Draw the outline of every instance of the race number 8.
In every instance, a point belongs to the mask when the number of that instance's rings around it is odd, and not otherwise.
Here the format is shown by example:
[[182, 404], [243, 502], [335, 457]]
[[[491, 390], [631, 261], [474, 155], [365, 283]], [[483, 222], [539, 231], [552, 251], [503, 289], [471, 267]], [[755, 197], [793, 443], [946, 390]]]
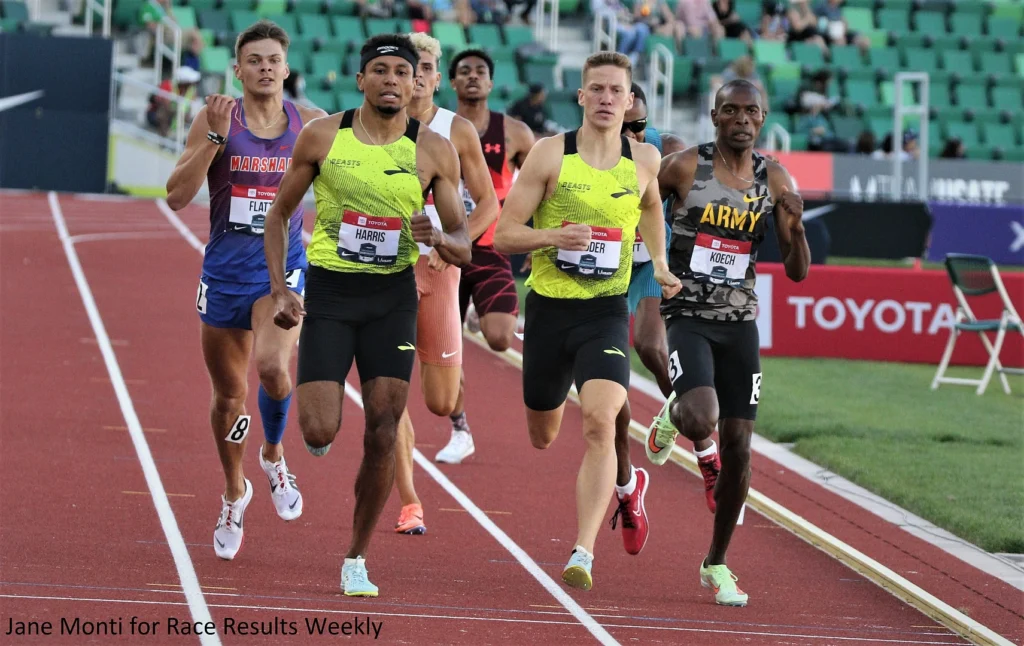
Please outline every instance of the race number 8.
[[196, 307], [198, 311], [203, 314], [207, 314], [207, 296], [208, 286], [200, 279], [197, 295]]
[[670, 380], [673, 384], [683, 373], [678, 355], [678, 351], [673, 351], [669, 358], [669, 374]]
[[234, 443], [241, 443], [245, 438], [249, 430], [251, 418], [249, 415], [240, 415], [231, 428], [225, 440]]

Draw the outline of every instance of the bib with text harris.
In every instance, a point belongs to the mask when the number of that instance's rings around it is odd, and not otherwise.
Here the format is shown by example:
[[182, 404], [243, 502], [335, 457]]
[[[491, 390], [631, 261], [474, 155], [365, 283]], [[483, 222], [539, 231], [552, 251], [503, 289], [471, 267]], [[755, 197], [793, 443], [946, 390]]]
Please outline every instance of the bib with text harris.
[[343, 215], [338, 241], [338, 253], [341, 258], [348, 261], [381, 266], [393, 265], [397, 260], [402, 224], [401, 218], [383, 218], [346, 210]]
[[699, 233], [696, 238], [691, 256], [690, 269], [695, 279], [706, 282], [731, 286], [739, 286], [743, 284], [749, 264], [752, 243], [748, 241], [739, 241], [715, 236], [705, 233]]
[[[560, 270], [569, 274], [590, 278], [605, 279], [614, 275], [619, 270], [622, 239], [622, 230], [618, 228], [599, 227], [591, 226], [591, 241], [586, 251], [571, 251], [559, 249], [556, 260], [556, 267]], [[562, 221], [563, 228], [574, 223]]]
[[244, 186], [232, 184], [231, 189], [231, 196], [229, 214], [229, 230], [254, 235], [263, 235], [266, 215], [276, 195], [277, 187]]

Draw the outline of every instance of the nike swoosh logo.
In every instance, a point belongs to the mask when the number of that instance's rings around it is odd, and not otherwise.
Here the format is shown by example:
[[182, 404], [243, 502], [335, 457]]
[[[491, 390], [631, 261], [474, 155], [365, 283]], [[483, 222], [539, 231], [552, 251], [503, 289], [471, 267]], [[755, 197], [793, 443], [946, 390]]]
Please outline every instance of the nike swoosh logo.
[[625, 357], [624, 353], [620, 350], [617, 348], [612, 347], [614, 348], [610, 349], [605, 349], [604, 352], [605, 354], [614, 355]]
[[648, 441], [648, 447], [652, 453], [659, 453], [663, 447], [659, 447], [654, 440], [656, 433], [655, 431], [652, 431], [649, 436]]
[[415, 345], [414, 347], [411, 343], [407, 343], [404, 345], [400, 345], [396, 347], [400, 350], [407, 351], [415, 350]]
[[443, 359], [446, 359], [457, 354], [457, 350], [456, 352], [444, 353], [441, 355]]
[[215, 539], [220, 548], [223, 548], [227, 546], [217, 538], [215, 536]]
[[300, 500], [297, 497], [296, 499], [290, 506], [289, 504], [289, 509], [295, 510], [294, 509]]
[[752, 198], [748, 197], [744, 195], [743, 198], [745, 203], [753, 203], [762, 200], [763, 198], [767, 196], [756, 196]]
[[383, 170], [384, 174], [389, 176], [399, 174], [413, 174], [409, 171], [404, 169], [390, 169], [384, 171]]
[[277, 490], [275, 489], [279, 487], [278, 486], [277, 484], [273, 484], [271, 485], [272, 489], [272, 493]]
[[44, 90], [36, 90], [36, 91], [0, 98], [0, 112], [6, 111], [23, 104], [34, 100], [44, 95]]

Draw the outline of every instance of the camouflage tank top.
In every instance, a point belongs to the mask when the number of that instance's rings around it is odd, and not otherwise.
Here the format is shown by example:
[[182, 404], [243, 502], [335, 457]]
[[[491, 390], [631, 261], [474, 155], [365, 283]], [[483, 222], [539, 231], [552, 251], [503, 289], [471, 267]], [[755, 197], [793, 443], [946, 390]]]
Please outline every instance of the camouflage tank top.
[[671, 219], [672, 231], [669, 259], [670, 270], [682, 281], [682, 288], [676, 296], [662, 303], [661, 312], [666, 319], [685, 316], [721, 321], [753, 320], [756, 314], [757, 297], [755, 291], [757, 249], [764, 236], [773, 201], [769, 193], [767, 163], [763, 155], [753, 152], [754, 184], [744, 192], [718, 182], [714, 175], [713, 162], [714, 142], [698, 146], [698, 160], [693, 184], [683, 204], [673, 202]]

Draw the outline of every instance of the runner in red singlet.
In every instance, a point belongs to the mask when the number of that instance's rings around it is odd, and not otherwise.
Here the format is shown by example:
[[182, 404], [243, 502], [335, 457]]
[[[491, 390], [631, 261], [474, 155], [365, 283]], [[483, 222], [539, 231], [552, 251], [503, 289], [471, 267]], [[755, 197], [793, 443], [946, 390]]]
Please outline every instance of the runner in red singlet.
[[[494, 62], [485, 51], [474, 49], [467, 49], [455, 55], [449, 66], [449, 78], [459, 100], [456, 114], [467, 119], [476, 127], [499, 202], [503, 201], [513, 182], [515, 170], [520, 169], [535, 141], [532, 131], [523, 123], [488, 108], [488, 97], [493, 88]], [[480, 329], [491, 349], [500, 352], [507, 349], [516, 330], [519, 310], [517, 293], [509, 256], [495, 251], [492, 243], [496, 221], [485, 233], [473, 242], [471, 264], [462, 268], [459, 295], [461, 317], [465, 320], [471, 299], [480, 320]], [[451, 416], [452, 424], [452, 439], [435, 457], [435, 461], [456, 464], [474, 452], [475, 448], [465, 414], [464, 403], [464, 390], [465, 369], [456, 406]], [[472, 212], [472, 198], [464, 192], [467, 212]]]

